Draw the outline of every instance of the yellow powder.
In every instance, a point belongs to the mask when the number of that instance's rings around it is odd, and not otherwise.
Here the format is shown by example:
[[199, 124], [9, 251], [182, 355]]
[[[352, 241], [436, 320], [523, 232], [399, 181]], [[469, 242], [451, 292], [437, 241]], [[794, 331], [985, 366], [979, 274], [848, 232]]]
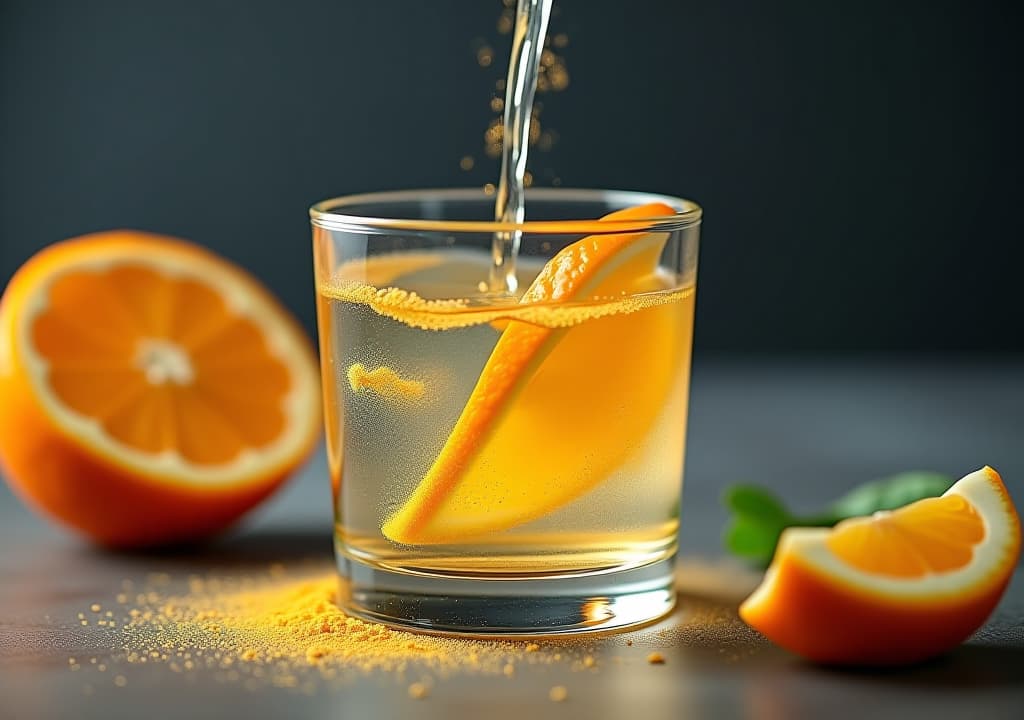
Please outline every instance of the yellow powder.
[[[466, 673], [514, 676], [517, 664], [554, 664], [566, 661], [579, 667], [589, 648], [578, 640], [552, 644], [551, 650], [523, 641], [489, 641], [431, 636], [405, 632], [349, 616], [335, 604], [338, 582], [334, 569], [302, 577], [291, 576], [278, 569], [263, 578], [191, 578], [175, 592], [173, 583], [147, 588], [137, 594], [135, 606], [123, 609], [124, 615], [106, 631], [123, 652], [111, 662], [164, 663], [172, 672], [211, 671], [221, 680], [299, 688], [305, 687], [311, 676], [331, 677], [344, 672], [380, 672], [401, 674], [418, 670], [438, 677]], [[426, 681], [409, 686], [410, 696], [425, 698], [431, 689]]]
[[[102, 637], [102, 645], [114, 651], [112, 655], [68, 657], [68, 668], [84, 679], [121, 687], [133, 681], [127, 665], [159, 665], [174, 673], [205, 673], [217, 682], [240, 683], [251, 689], [268, 685], [310, 693], [316, 682], [366, 673], [388, 673], [412, 694], [420, 694], [410, 684], [421, 684], [429, 695], [435, 681], [457, 674], [504, 675], [513, 683], [527, 665], [582, 672], [608, 672], [624, 658], [602, 659], [596, 650], [608, 644], [646, 647], [648, 651], [673, 646], [716, 649], [734, 663], [767, 647], [769, 642], [742, 623], [735, 614], [735, 601], [701, 601], [717, 583], [727, 589], [746, 588], [721, 570], [688, 564], [680, 568], [681, 587], [690, 592], [684, 613], [668, 625], [624, 636], [545, 639], [542, 643], [526, 641], [492, 641], [437, 637], [410, 633], [350, 617], [336, 606], [338, 582], [333, 565], [308, 564], [299, 576], [277, 564], [258, 577], [152, 576], [137, 589], [130, 580], [121, 584], [130, 602], [113, 611], [110, 624], [81, 630], [83, 647]], [[662, 665], [666, 658], [659, 652], [650, 652], [646, 662]]]
[[354, 393], [365, 389], [370, 390], [383, 397], [392, 398], [417, 399], [423, 396], [425, 385], [423, 381], [405, 379], [399, 376], [397, 372], [390, 367], [382, 366], [369, 372], [361, 363], [355, 363], [348, 368], [347, 373], [349, 384]]
[[558, 685], [551, 688], [549, 692], [549, 699], [553, 702], [562, 702], [566, 700], [568, 696], [568, 692], [565, 686]]
[[446, 330], [511, 320], [517, 320], [548, 328], [562, 328], [574, 326], [586, 321], [616, 315], [628, 314], [649, 308], [681, 301], [694, 294], [693, 288], [658, 291], [634, 296], [593, 298], [584, 303], [533, 303], [478, 306], [465, 299], [426, 300], [414, 292], [392, 287], [381, 289], [359, 282], [339, 282], [329, 285], [320, 285], [319, 293], [330, 299], [366, 305], [377, 313], [416, 328], [430, 330]]

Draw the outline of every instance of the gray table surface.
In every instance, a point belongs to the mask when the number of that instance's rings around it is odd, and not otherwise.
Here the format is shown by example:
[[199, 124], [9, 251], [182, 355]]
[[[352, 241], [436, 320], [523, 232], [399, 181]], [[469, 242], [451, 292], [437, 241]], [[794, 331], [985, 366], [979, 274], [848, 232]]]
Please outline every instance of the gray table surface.
[[[320, 682], [311, 694], [266, 686], [254, 688], [214, 680], [203, 673], [173, 674], [164, 665], [126, 668], [127, 686], [115, 686], [111, 673], [69, 671], [69, 655], [116, 664], [116, 650], [77, 627], [76, 613], [92, 602], [113, 598], [123, 580], [166, 571], [176, 582], [195, 572], [239, 573], [274, 563], [331, 563], [328, 490], [322, 453], [284, 490], [231, 535], [205, 549], [187, 554], [118, 555], [97, 551], [30, 514], [4, 489], [0, 489], [0, 718], [221, 717], [486, 717], [490, 720], [559, 717], [750, 717], [760, 719], [837, 717], [1024, 718], [1024, 579], [1020, 571], [990, 622], [968, 643], [939, 660], [903, 670], [850, 672], [814, 667], [772, 646], [735, 621], [713, 628], [700, 624], [708, 609], [730, 616], [756, 578], [722, 559], [718, 541], [724, 518], [717, 499], [723, 485], [741, 479], [766, 483], [812, 507], [859, 482], [902, 469], [929, 468], [961, 474], [988, 463], [1000, 470], [1019, 503], [1024, 496], [1024, 362], [923, 361], [919, 359], [830, 362], [708, 362], [695, 367], [681, 537], [681, 609], [656, 627], [594, 642], [598, 668], [586, 673], [563, 666], [529, 668], [515, 677], [457, 676], [438, 681], [428, 700], [410, 700], [403, 681], [385, 675]], [[557, 683], [569, 688], [567, 702], [550, 703], [547, 690]], [[643, 657], [654, 648], [667, 657], [665, 666], [648, 666]]]

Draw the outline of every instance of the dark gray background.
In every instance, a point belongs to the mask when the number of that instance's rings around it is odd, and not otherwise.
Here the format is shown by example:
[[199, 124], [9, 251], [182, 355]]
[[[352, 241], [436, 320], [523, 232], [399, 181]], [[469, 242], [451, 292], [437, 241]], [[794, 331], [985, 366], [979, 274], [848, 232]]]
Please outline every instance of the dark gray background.
[[[565, 185], [656, 190], [693, 197], [706, 207], [697, 344], [698, 352], [1024, 351], [1018, 283], [1022, 258], [1018, 199], [1021, 195], [1021, 3], [925, 0], [841, 2], [722, 0], [563, 1], [553, 27], [571, 37], [565, 53], [572, 80], [567, 92], [546, 97], [545, 120], [562, 135], [558, 146], [533, 164], [541, 180], [557, 173]], [[323, 197], [373, 189], [481, 184], [495, 177], [490, 161], [465, 174], [457, 167], [460, 156], [480, 153], [493, 81], [504, 71], [508, 39], [495, 32], [500, 0], [324, 0], [204, 2], [0, 0], [0, 283], [35, 250], [61, 238], [112, 227], [137, 227], [191, 238], [241, 262], [269, 284], [312, 330], [313, 305], [306, 207]], [[476, 65], [475, 39], [492, 40], [497, 61], [485, 71]]]

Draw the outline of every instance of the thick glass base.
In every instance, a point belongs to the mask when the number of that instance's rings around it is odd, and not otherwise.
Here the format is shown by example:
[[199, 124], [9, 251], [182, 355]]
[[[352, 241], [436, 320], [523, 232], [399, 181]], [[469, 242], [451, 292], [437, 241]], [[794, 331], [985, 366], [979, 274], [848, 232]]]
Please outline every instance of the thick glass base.
[[340, 603], [345, 611], [355, 616], [409, 630], [432, 633], [506, 637], [571, 634], [619, 630], [648, 623], [669, 613], [675, 605], [673, 575], [674, 557], [643, 566], [616, 571], [558, 577], [506, 580], [404, 573], [373, 567], [348, 557], [338, 556], [341, 579]]

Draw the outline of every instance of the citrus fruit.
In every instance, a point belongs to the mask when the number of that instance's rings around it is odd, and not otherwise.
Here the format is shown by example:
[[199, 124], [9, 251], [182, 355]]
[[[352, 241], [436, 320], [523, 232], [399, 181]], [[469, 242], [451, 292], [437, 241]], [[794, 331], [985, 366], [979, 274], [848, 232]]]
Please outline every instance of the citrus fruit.
[[[659, 347], [676, 348], [672, 333], [682, 332], [678, 312], [668, 304], [567, 327], [549, 327], [511, 318], [506, 325], [455, 425], [432, 466], [404, 504], [382, 526], [383, 535], [402, 544], [449, 543], [504, 530], [545, 515], [593, 488], [637, 451], [677, 384], [684, 361], [672, 352], [644, 352], [656, 338]], [[624, 233], [588, 236], [561, 250], [543, 267], [521, 299], [521, 304], [559, 304], [588, 301], [596, 297], [620, 298], [670, 288], [673, 281], [657, 272], [667, 233]], [[651, 204], [613, 213], [602, 220], [619, 220], [671, 216], [675, 212], [667, 205]], [[628, 382], [632, 390], [628, 404], [623, 402], [621, 393], [602, 390], [610, 382]]]
[[5, 478], [25, 500], [104, 545], [128, 547], [188, 540], [220, 530], [268, 495], [311, 452], [319, 433], [318, 377], [311, 343], [284, 308], [247, 273], [211, 253], [184, 241], [131, 231], [98, 233], [52, 245], [31, 258], [11, 279], [0, 303], [0, 456]]
[[1007, 586], [1019, 556], [1021, 532], [1017, 514], [999, 475], [989, 466], [963, 477], [940, 497], [921, 500], [900, 509], [843, 521], [833, 528], [791, 528], [784, 531], [772, 563], [762, 583], [740, 607], [740, 617], [773, 641], [816, 662], [840, 664], [891, 664], [921, 661], [956, 646], [984, 623]]

